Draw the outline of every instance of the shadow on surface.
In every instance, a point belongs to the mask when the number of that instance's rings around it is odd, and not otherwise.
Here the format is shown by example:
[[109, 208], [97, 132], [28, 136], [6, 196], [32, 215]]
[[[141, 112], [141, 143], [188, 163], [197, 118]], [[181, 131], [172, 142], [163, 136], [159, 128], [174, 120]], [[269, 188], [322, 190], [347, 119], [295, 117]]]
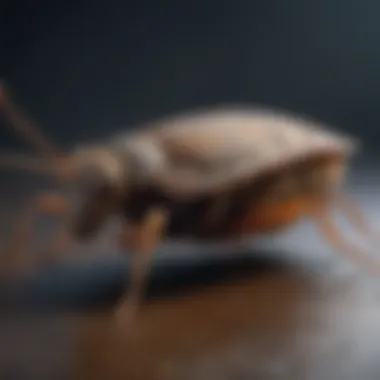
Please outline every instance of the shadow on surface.
[[[2, 295], [0, 300], [2, 312], [9, 312], [19, 310], [34, 312], [49, 311], [84, 311], [107, 307], [115, 303], [124, 290], [129, 276], [129, 268], [128, 261], [123, 257], [113, 257], [111, 258], [102, 258], [86, 263], [74, 263], [60, 264], [4, 283]], [[180, 295], [189, 291], [198, 290], [210, 284], [221, 283], [235, 279], [250, 276], [254, 276], [275, 271], [285, 270], [286, 266], [284, 262], [280, 260], [281, 253], [271, 253], [268, 258], [264, 252], [247, 252], [247, 254], [239, 252], [228, 257], [218, 258], [214, 257], [201, 260], [195, 260], [190, 258], [164, 259], [155, 263], [150, 276], [148, 290], [148, 298], [162, 298]]]

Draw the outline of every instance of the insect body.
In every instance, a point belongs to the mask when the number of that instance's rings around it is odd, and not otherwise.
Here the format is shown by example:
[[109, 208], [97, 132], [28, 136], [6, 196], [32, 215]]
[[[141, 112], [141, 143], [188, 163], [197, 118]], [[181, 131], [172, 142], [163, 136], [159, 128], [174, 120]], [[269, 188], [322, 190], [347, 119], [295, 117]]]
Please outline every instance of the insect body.
[[[117, 311], [124, 318], [133, 314], [140, 302], [152, 256], [158, 244], [165, 238], [184, 239], [239, 239], [244, 236], [262, 234], [291, 226], [301, 218], [307, 216], [314, 220], [323, 235], [338, 249], [368, 264], [367, 260], [343, 241], [329, 214], [333, 205], [339, 206], [357, 227], [366, 232], [371, 232], [359, 210], [345, 195], [342, 187], [348, 161], [357, 147], [356, 141], [328, 130], [320, 124], [280, 112], [259, 109], [235, 108], [222, 108], [179, 116], [154, 123], [134, 132], [115, 137], [97, 146], [85, 147], [68, 154], [61, 154], [45, 139], [37, 127], [30, 125], [3, 90], [2, 97], [2, 109], [16, 127], [42, 150], [46, 157], [36, 161], [21, 161], [11, 157], [3, 157], [2, 164], [54, 175], [62, 184], [88, 188], [85, 201], [67, 220], [70, 236], [78, 240], [86, 240], [96, 235], [110, 216], [117, 214], [124, 220], [119, 242], [124, 249], [133, 252], [130, 286]], [[39, 199], [40, 211], [67, 213], [65, 198], [48, 196]], [[63, 243], [59, 237], [54, 243]]]

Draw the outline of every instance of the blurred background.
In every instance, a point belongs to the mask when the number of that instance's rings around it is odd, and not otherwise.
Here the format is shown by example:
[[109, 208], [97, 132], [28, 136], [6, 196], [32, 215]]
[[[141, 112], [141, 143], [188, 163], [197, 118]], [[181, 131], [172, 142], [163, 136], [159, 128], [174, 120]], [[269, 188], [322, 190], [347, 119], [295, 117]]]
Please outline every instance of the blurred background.
[[[380, 4], [372, 0], [353, 2], [338, 0], [301, 1], [257, 0], [218, 1], [212, 0], [175, 1], [131, 0], [45, 2], [37, 0], [32, 2], [2, 2], [0, 16], [0, 76], [4, 77], [18, 102], [63, 149], [168, 115], [195, 108], [226, 103], [265, 104], [308, 115], [362, 139], [364, 148], [355, 160], [347, 188], [363, 207], [374, 226], [380, 228], [377, 196], [380, 185], [377, 176], [379, 162], [380, 46]], [[180, 291], [176, 301], [163, 301], [141, 323], [141, 329], [150, 332], [133, 346], [125, 340], [115, 342], [108, 319], [89, 310], [96, 304], [112, 304], [122, 289], [129, 261], [112, 253], [106, 245], [94, 245], [99, 254], [69, 256], [51, 268], [34, 272], [11, 294], [31, 306], [49, 307], [45, 313], [9, 312], [9, 291], [0, 316], [0, 379], [125, 378], [237, 379], [239, 375], [257, 379], [374, 379], [380, 376], [378, 339], [380, 335], [379, 279], [369, 275], [329, 248], [307, 222], [288, 231], [253, 241], [250, 255], [225, 256], [196, 247], [168, 247], [163, 259], [158, 258], [152, 289], [179, 289], [186, 283], [193, 287], [205, 282], [211, 283], [203, 290], [194, 290], [192, 302]], [[13, 215], [25, 200], [46, 183], [42, 179], [19, 173], [4, 172], [0, 175], [4, 232], [8, 231]], [[0, 131], [1, 150], [32, 151], [29, 147], [3, 122]], [[192, 331], [194, 341], [172, 331], [185, 325]], [[223, 279], [233, 272], [238, 274], [225, 287]], [[202, 342], [207, 331], [211, 347]], [[162, 348], [163, 341], [172, 342], [167, 350]], [[173, 353], [183, 352], [181, 358], [173, 359]], [[246, 276], [248, 266], [256, 273]], [[377, 246], [369, 248], [376, 256]], [[351, 231], [346, 234], [351, 238], [356, 235]]]

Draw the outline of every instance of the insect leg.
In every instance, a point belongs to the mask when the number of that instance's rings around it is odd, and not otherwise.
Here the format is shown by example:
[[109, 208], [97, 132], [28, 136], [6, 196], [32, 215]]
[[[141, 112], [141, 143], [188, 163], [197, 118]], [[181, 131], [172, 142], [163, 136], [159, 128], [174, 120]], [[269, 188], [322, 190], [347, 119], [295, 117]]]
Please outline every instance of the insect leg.
[[57, 216], [60, 216], [66, 212], [67, 208], [67, 203], [65, 198], [59, 194], [47, 193], [36, 197], [22, 215], [17, 223], [17, 226], [11, 235], [11, 240], [7, 250], [8, 263], [11, 260], [17, 267], [21, 266], [23, 268], [26, 266], [33, 242], [33, 236], [36, 231], [36, 224], [38, 216], [42, 214]]
[[163, 234], [167, 219], [167, 214], [165, 210], [156, 208], [150, 210], [139, 225], [133, 226], [124, 226], [124, 243], [127, 243], [130, 236], [130, 244], [122, 248], [131, 248], [133, 251], [130, 274], [130, 279], [129, 288], [123, 296], [117, 308], [116, 313], [117, 318], [122, 324], [132, 322], [138, 311], [139, 306], [141, 302], [147, 281], [148, 274], [155, 250]]
[[378, 242], [379, 240], [375, 232], [371, 227], [371, 226], [360, 207], [353, 200], [349, 199], [349, 197], [344, 194], [339, 194], [336, 198], [335, 203], [343, 213], [348, 221], [353, 225], [356, 229], [369, 237], [374, 237]]
[[329, 207], [322, 207], [314, 210], [311, 215], [322, 235], [332, 246], [363, 267], [378, 275], [380, 272], [380, 262], [372, 259], [364, 252], [348, 244], [342, 236], [338, 228], [328, 213]]

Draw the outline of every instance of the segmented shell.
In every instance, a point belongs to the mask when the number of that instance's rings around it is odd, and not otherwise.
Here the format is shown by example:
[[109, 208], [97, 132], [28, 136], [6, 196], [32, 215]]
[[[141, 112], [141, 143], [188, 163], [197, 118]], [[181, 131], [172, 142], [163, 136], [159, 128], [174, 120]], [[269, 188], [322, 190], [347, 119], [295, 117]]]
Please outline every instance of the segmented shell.
[[314, 154], [334, 152], [347, 156], [351, 155], [358, 147], [357, 141], [327, 128], [323, 125], [308, 119], [278, 111], [260, 109], [224, 108], [188, 114], [164, 120], [147, 126], [143, 131], [118, 137], [113, 140], [119, 147], [125, 144], [131, 147], [142, 146], [140, 154], [155, 158], [149, 150], [161, 152], [166, 161], [165, 172], [165, 177], [171, 179], [165, 184], [168, 192], [181, 192], [189, 195], [209, 191], [221, 186], [225, 186], [247, 177], [253, 178], [269, 169], [286, 165], [294, 161]]

